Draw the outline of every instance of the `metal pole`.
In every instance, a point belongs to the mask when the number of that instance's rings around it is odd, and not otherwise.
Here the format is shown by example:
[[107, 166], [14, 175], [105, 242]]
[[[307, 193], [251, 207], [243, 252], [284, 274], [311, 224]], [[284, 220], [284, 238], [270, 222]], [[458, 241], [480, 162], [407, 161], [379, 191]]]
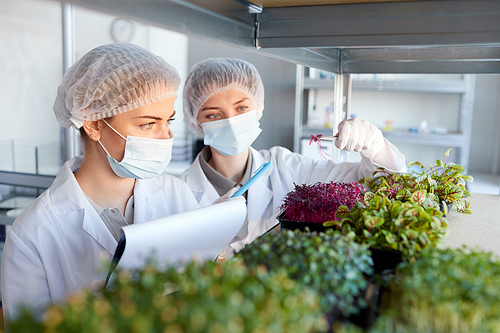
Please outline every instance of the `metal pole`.
[[35, 174], [39, 175], [39, 169], [38, 152], [38, 146], [35, 146]]
[[[350, 114], [350, 107], [351, 91], [352, 87], [351, 82], [351, 78], [349, 74], [343, 74], [341, 69], [338, 74], [335, 74], [334, 91], [334, 112], [332, 122], [332, 135], [335, 135], [339, 124], [342, 120], [347, 119]], [[332, 159], [337, 162], [342, 162], [343, 158], [341, 155], [341, 151], [337, 149], [334, 149]]]
[[[73, 5], [65, 3], [61, 3], [62, 15], [62, 31], [63, 61], [63, 75], [69, 67], [75, 62], [74, 39], [74, 10]], [[61, 131], [62, 159], [61, 164], [75, 156], [77, 152], [77, 146], [76, 131], [73, 127], [67, 129], [62, 127]]]
[[303, 105], [303, 98], [304, 76], [304, 66], [300, 65], [296, 65], [296, 85], [295, 104], [294, 127], [294, 134], [293, 151], [300, 154], [300, 144], [302, 137]]

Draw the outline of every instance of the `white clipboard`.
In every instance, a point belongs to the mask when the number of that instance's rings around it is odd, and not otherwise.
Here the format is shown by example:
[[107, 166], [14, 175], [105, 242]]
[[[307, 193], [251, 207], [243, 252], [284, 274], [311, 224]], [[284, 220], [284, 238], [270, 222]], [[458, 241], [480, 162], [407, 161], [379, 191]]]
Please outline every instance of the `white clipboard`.
[[215, 260], [219, 253], [224, 250], [241, 228], [246, 218], [246, 201], [241, 195], [224, 202], [186, 212], [168, 216], [145, 222], [122, 227], [123, 235], [116, 249], [106, 281], [107, 286], [115, 269], [128, 270], [136, 270], [144, 268], [152, 253], [157, 264], [161, 266], [166, 266], [174, 264], [181, 264], [191, 260], [202, 261]]

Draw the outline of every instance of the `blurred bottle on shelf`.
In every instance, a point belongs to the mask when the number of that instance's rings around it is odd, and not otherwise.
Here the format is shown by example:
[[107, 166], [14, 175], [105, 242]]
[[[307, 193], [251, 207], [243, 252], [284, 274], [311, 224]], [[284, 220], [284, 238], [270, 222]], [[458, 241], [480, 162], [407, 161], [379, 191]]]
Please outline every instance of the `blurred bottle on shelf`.
[[386, 120], [384, 130], [385, 132], [389, 132], [393, 131], [393, 121], [391, 120]]

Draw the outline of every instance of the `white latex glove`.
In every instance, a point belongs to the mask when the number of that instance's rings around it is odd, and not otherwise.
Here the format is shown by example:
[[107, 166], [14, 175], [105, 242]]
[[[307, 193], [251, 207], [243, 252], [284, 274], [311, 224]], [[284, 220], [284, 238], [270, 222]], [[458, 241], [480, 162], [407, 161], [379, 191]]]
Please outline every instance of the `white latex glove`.
[[90, 283], [87, 287], [86, 289], [91, 292], [94, 293], [95, 293], [103, 289], [105, 284], [105, 279], [101, 280], [95, 280]]
[[345, 120], [340, 123], [338, 127], [338, 132], [339, 138], [335, 142], [336, 147], [342, 150], [360, 152], [365, 158], [373, 158], [385, 144], [382, 132], [375, 126], [367, 121], [356, 118], [350, 118], [352, 119]]
[[[245, 238], [248, 234], [248, 212], [247, 210], [245, 220], [242, 226], [238, 232], [230, 242], [229, 244], [231, 244], [241, 240]], [[213, 204], [221, 203], [229, 200], [233, 194], [237, 192], [241, 186], [236, 186], [230, 190], [225, 194], [219, 198], [215, 200]], [[227, 253], [227, 248], [226, 251]]]
[[218, 256], [217, 258], [218, 262], [223, 263], [224, 263], [227, 257], [227, 254], [229, 250], [231, 247], [229, 244]]
[[214, 201], [213, 204], [221, 203], [229, 200], [233, 194], [234, 194], [238, 191], [241, 186], [237, 185], [231, 189], [226, 193], [219, 198]]

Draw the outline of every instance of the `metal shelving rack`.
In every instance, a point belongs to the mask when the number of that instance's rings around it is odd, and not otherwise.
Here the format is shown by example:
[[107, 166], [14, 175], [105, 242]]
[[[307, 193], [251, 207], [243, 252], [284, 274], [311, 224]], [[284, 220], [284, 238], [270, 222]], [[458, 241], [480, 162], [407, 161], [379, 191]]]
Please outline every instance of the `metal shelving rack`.
[[[351, 80], [349, 90], [360, 91], [385, 92], [401, 92], [447, 94], [460, 94], [459, 127], [457, 133], [437, 134], [427, 134], [395, 131], [383, 133], [390, 142], [429, 146], [434, 146], [458, 149], [457, 162], [467, 170], [470, 152], [470, 143], [472, 127], [472, 120], [475, 85], [475, 74], [465, 74], [461, 80], [396, 80], [392, 81], [382, 80]], [[334, 129], [328, 128], [309, 127], [304, 124], [307, 115], [304, 111], [307, 103], [296, 104], [296, 114], [295, 121], [301, 123], [296, 125], [296, 151], [300, 152], [300, 140], [317, 134], [330, 135]], [[333, 83], [331, 79], [313, 79], [299, 74], [304, 71], [300, 69], [297, 76], [297, 80], [302, 80], [297, 85], [297, 96], [306, 96], [307, 90], [333, 90]], [[351, 112], [348, 104], [341, 116], [342, 119], [349, 118]]]
[[[140, 0], [67, 0], [68, 3], [135, 20], [148, 24], [202, 38], [243, 48], [302, 65], [336, 73], [334, 86], [335, 122], [339, 122], [348, 109], [351, 87], [350, 73], [459, 73], [464, 74], [487, 73], [500, 73], [500, 0], [455, 0], [393, 1], [382, 2], [366, 0], [362, 3], [346, 0], [321, 0], [322, 5], [310, 5], [318, 1], [304, 0], [261, 0], [255, 5], [246, 0]], [[302, 97], [296, 94], [296, 104], [301, 105]]]

